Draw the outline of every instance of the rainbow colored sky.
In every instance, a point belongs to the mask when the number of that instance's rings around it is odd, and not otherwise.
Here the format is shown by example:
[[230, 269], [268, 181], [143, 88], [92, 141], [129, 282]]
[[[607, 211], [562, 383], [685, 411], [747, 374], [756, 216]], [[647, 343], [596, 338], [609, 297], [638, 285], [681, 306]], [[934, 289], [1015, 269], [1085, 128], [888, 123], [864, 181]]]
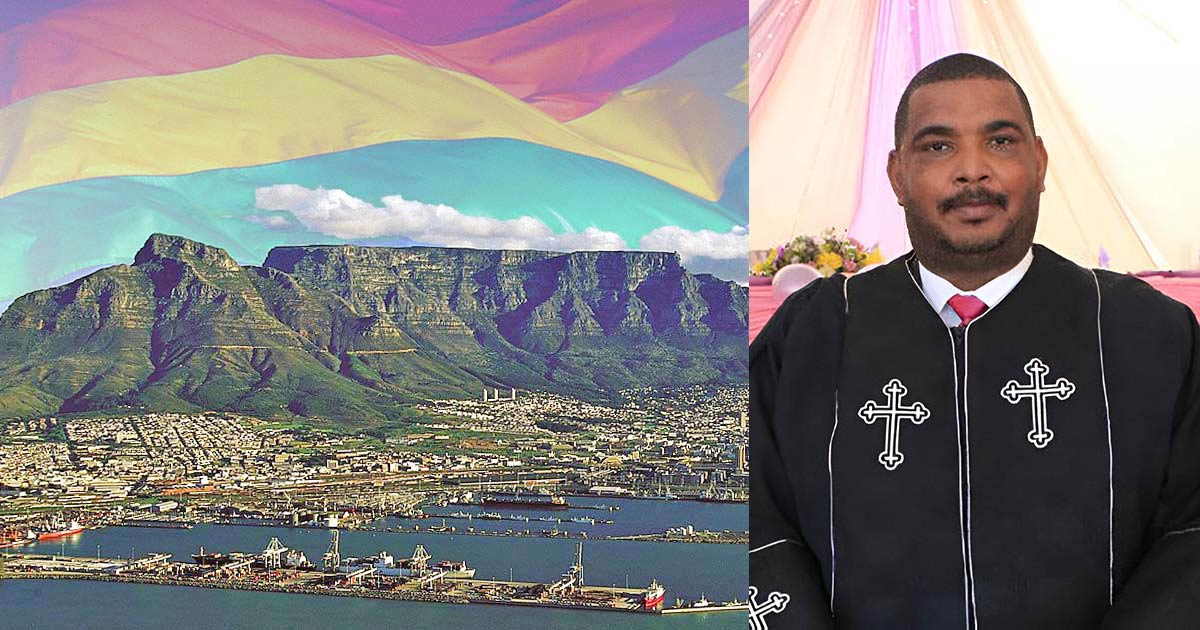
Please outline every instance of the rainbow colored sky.
[[433, 3], [368, 0], [56, 0], [0, 7], [0, 212], [0, 302], [129, 259], [151, 232], [178, 234], [225, 248], [240, 262], [257, 265], [275, 245], [342, 242], [554, 249], [664, 249], [678, 251], [691, 270], [744, 280], [748, 239], [747, 7], [727, 0], [477, 0]]

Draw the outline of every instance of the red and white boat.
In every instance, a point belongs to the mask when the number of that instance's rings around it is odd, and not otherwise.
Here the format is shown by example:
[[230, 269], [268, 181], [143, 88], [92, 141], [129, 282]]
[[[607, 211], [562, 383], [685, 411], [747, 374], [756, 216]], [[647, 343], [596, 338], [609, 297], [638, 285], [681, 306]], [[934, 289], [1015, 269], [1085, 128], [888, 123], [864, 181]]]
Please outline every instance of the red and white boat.
[[661, 608], [665, 597], [665, 588], [656, 581], [658, 580], [653, 580], [651, 585], [646, 590], [644, 596], [644, 608], [648, 610], [653, 610]]
[[38, 532], [37, 537], [39, 541], [55, 539], [79, 533], [85, 528], [76, 521], [72, 521], [69, 525], [61, 524], [51, 525], [49, 529]]

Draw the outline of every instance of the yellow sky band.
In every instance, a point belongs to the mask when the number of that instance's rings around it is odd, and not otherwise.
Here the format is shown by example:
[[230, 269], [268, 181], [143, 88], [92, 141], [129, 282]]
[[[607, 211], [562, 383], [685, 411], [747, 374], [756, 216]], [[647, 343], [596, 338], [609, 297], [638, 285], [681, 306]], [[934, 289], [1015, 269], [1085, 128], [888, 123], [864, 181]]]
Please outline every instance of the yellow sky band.
[[523, 140], [628, 166], [712, 201], [720, 196], [724, 171], [746, 144], [745, 135], [718, 132], [720, 119], [735, 101], [726, 97], [674, 94], [669, 87], [625, 91], [588, 116], [563, 124], [480, 79], [393, 55], [325, 61], [269, 54], [220, 68], [176, 75], [126, 79], [43, 94], [22, 101], [0, 111], [0, 197], [37, 187], [87, 178], [128, 175], [174, 175], [220, 168], [258, 165], [394, 141], [499, 138]]

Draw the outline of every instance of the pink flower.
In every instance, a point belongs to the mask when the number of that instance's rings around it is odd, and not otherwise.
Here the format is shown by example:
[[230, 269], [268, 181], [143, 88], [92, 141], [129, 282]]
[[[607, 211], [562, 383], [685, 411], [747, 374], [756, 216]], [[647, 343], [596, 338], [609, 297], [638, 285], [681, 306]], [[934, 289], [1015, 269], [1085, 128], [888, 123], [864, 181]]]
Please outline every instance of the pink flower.
[[858, 268], [858, 263], [853, 259], [848, 257], [843, 260], [843, 270], [850, 273], [856, 272]]

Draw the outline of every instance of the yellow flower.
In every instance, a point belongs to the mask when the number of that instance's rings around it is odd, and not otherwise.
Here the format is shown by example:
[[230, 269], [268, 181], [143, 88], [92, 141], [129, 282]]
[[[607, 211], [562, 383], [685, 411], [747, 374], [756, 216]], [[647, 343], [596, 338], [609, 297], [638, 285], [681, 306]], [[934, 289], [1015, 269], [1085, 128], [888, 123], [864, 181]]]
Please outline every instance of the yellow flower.
[[825, 252], [818, 255], [816, 261], [815, 260], [817, 268], [827, 267], [835, 273], [842, 265], [842, 257], [835, 253], [829, 252]]
[[884, 258], [879, 248], [876, 247], [867, 255], [862, 264], [865, 265], [875, 264], [884, 262]]

